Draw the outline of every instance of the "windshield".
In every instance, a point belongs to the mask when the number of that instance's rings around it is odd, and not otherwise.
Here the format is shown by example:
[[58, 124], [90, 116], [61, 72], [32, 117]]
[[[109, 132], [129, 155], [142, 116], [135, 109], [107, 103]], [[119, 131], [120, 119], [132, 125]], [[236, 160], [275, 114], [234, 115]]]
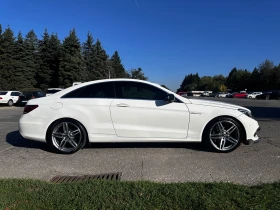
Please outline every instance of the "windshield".
[[0, 91], [0, 95], [6, 95], [7, 93], [7, 91]]
[[62, 91], [60, 90], [50, 89], [52, 90], [47, 90], [47, 94], [53, 94], [57, 92]]

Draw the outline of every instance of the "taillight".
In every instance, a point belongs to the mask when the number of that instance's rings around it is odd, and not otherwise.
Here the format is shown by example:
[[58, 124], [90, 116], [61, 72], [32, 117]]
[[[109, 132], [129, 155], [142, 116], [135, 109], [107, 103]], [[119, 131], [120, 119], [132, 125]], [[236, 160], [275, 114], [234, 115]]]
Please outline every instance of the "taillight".
[[0, 100], [4, 98], [0, 97]]
[[24, 108], [23, 114], [26, 114], [32, 111], [38, 107], [38, 105], [26, 105]]

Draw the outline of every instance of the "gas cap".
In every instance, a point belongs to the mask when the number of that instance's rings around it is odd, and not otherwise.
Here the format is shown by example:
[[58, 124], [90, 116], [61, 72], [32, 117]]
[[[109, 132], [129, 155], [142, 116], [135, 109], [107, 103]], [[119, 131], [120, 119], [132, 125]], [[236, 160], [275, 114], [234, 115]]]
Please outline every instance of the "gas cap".
[[51, 108], [55, 110], [57, 110], [63, 107], [63, 104], [60, 102], [55, 102], [51, 104], [50, 107]]

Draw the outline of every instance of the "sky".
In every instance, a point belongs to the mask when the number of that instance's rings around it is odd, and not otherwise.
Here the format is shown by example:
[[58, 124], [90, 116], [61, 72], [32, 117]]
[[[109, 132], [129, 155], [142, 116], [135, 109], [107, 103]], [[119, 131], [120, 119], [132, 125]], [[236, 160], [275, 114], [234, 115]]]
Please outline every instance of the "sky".
[[272, 60], [276, 64], [280, 64], [280, 15], [279, 11], [280, 5], [280, 0], [78, 0], [0, 0], [0, 23], [4, 29], [9, 25], [16, 35], [20, 30], [24, 35], [33, 28], [39, 38], [43, 35], [44, 30], [47, 29], [49, 33], [56, 32], [62, 41], [69, 33], [71, 29], [75, 28], [81, 42], [85, 41], [87, 33], [91, 32], [95, 40], [99, 39], [106, 51], [110, 56], [117, 50], [126, 69], [141, 67], [150, 81], [165, 85], [174, 91], [179, 87], [185, 75], [192, 73], [197, 73], [201, 76], [220, 74], [226, 76], [233, 67], [251, 70], [266, 59]]

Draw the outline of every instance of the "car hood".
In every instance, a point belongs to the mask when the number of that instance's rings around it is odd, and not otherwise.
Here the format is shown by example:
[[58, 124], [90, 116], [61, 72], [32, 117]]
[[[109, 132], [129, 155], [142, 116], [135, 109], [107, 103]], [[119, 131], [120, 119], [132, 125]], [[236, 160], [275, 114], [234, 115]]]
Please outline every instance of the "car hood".
[[189, 99], [189, 101], [193, 104], [203, 105], [207, 106], [211, 106], [224, 108], [237, 109], [244, 109], [250, 111], [250, 110], [244, 107], [228, 103], [221, 102], [210, 100], [194, 99]]

